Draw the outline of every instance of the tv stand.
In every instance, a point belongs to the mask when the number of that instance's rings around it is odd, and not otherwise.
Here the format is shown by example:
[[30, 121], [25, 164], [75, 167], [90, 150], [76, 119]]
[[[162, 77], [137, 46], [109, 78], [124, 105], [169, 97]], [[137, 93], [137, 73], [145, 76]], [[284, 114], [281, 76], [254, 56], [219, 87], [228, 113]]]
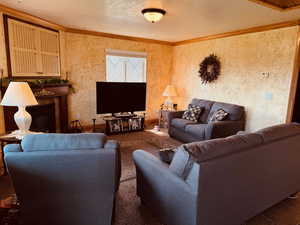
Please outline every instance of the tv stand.
[[114, 113], [113, 112], [112, 117], [119, 118], [131, 118], [137, 116], [136, 114], [127, 112], [124, 113], [124, 112], [120, 113]]
[[108, 135], [123, 133], [141, 131], [145, 130], [144, 129], [144, 125], [145, 115], [141, 115], [131, 114], [125, 113], [127, 114], [113, 114], [113, 116], [106, 117], [102, 118], [105, 120], [106, 124], [105, 133]]

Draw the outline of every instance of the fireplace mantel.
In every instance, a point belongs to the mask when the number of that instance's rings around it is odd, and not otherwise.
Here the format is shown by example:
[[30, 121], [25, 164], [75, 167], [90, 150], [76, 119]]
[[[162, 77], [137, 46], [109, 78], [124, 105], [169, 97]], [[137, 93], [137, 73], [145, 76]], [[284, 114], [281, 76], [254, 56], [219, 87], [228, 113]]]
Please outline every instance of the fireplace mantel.
[[[57, 103], [57, 107], [59, 111], [59, 121], [58, 121], [60, 129], [59, 132], [66, 133], [68, 132], [68, 105], [67, 98], [70, 92], [70, 85], [68, 84], [46, 84], [42, 87], [31, 87], [31, 88], [35, 95], [39, 103], [39, 104], [44, 105], [42, 104], [46, 101], [53, 101], [53, 102], [57, 99], [58, 105]], [[4, 107], [4, 117], [6, 133], [12, 131], [16, 129], [16, 125], [10, 122], [14, 120], [13, 117], [13, 111], [16, 111], [16, 107]], [[7, 87], [3, 86], [5, 87], [1, 87], [2, 97], [5, 92], [7, 88]]]

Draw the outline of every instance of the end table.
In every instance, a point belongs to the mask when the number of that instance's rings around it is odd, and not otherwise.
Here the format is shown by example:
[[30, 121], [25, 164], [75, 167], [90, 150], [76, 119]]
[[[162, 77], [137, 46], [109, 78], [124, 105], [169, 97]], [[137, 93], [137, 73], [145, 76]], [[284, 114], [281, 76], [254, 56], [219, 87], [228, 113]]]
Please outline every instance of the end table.
[[6, 134], [2, 134], [4, 135], [0, 135], [0, 140], [1, 144], [0, 149], [1, 147], [1, 154], [3, 166], [4, 171], [2, 175], [2, 176], [6, 176], [8, 174], [7, 171], [6, 165], [4, 159], [4, 149], [3, 149], [6, 144], [20, 144], [21, 142], [21, 140], [20, 140], [15, 137], [7, 137]]
[[168, 120], [167, 116], [168, 112], [172, 112], [177, 110], [168, 110], [160, 109], [159, 112], [159, 127], [162, 128], [168, 128]]

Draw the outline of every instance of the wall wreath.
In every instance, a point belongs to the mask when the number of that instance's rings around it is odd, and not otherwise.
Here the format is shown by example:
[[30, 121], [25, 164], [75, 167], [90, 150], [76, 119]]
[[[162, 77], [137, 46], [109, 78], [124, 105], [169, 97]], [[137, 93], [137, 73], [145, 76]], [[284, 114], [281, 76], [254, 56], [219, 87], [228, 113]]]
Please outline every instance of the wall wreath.
[[219, 59], [215, 54], [211, 54], [202, 61], [200, 65], [199, 76], [201, 77], [203, 85], [204, 84], [206, 84], [212, 82], [217, 79], [220, 74], [221, 64]]

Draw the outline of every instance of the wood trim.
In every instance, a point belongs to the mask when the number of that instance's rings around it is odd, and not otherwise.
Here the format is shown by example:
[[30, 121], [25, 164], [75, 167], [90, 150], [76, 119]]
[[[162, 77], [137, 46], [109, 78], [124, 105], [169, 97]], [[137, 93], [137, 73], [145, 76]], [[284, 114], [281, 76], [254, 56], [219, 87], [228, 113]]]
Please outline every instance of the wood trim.
[[259, 0], [247, 0], [253, 2], [262, 6], [277, 10], [282, 12], [287, 11], [298, 9], [300, 8], [300, 5], [287, 8], [282, 8], [273, 4], [265, 2], [263, 2]]
[[49, 21], [22, 11], [8, 7], [2, 4], [0, 4], [0, 11], [1, 11], [5, 14], [9, 15], [10, 16], [16, 17], [20, 19], [25, 20], [30, 23], [37, 24], [45, 27], [54, 29], [55, 30], [65, 30], [65, 27], [54, 23]]
[[136, 37], [123, 35], [120, 35], [108, 33], [94, 31], [77, 29], [73, 28], [66, 28], [65, 32], [80, 34], [90, 35], [104, 37], [118, 39], [133, 41], [158, 44], [174, 46], [174, 42], [163, 41], [159, 40], [143, 38]]
[[253, 2], [259, 5], [273, 9], [277, 10], [282, 12], [286, 10], [286, 9], [280, 7], [266, 2], [263, 2], [259, 0], [249, 0], [247, 1]]
[[202, 37], [192, 39], [176, 42], [174, 44], [175, 46], [193, 43], [197, 42], [210, 40], [224, 38], [234, 36], [251, 33], [261, 32], [271, 30], [288, 27], [295, 26], [300, 24], [300, 20], [293, 20], [295, 21], [291, 21], [273, 24], [269, 25], [261, 26], [250, 28], [244, 29], [228, 32], [218, 34], [214, 35], [210, 35]]
[[286, 117], [286, 121], [287, 123], [292, 122], [293, 115], [294, 109], [294, 105], [296, 98], [296, 94], [299, 80], [300, 62], [299, 63], [300, 57], [300, 26], [298, 29], [298, 35], [297, 39], [295, 55], [294, 60], [293, 71], [290, 88], [289, 89], [290, 91], [289, 96], [287, 113]]

